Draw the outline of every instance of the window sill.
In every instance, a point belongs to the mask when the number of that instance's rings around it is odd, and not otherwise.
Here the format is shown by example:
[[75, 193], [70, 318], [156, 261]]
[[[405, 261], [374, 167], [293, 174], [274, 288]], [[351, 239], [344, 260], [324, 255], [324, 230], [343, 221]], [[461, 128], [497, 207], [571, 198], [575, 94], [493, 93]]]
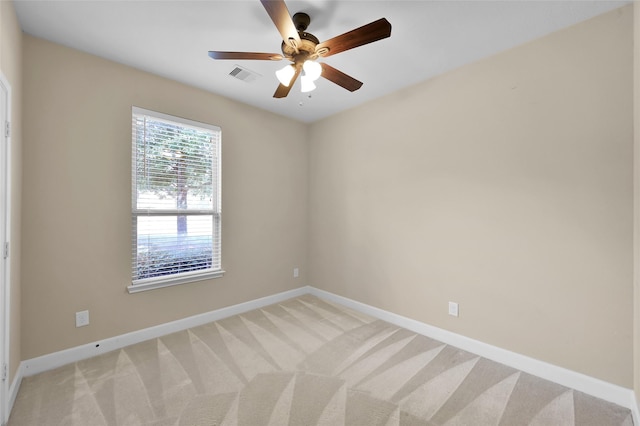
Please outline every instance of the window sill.
[[218, 278], [222, 277], [226, 271], [220, 270], [208, 271], [203, 272], [199, 271], [189, 273], [185, 273], [173, 276], [157, 278], [151, 278], [133, 281], [131, 285], [127, 287], [127, 290], [130, 294], [150, 290], [189, 283], [199, 281]]

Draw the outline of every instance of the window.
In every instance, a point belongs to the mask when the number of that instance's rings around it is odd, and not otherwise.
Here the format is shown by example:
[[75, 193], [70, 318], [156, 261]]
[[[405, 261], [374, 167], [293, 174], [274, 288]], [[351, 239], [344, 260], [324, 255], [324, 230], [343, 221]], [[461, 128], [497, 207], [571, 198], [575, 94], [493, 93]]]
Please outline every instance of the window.
[[132, 115], [132, 284], [128, 287], [129, 293], [222, 276], [221, 261], [221, 211], [220, 156], [221, 132], [218, 127], [133, 107]]

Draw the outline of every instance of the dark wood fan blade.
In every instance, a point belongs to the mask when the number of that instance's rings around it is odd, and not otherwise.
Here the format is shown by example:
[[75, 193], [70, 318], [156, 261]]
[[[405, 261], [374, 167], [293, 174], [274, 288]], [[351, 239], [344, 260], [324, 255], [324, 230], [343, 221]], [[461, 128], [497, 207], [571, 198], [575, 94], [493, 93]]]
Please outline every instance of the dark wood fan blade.
[[209, 51], [208, 54], [212, 59], [221, 60], [229, 59], [244, 60], [282, 60], [283, 56], [279, 54], [273, 53], [242, 52], [229, 52], [213, 51]]
[[352, 92], [359, 89], [363, 84], [363, 83], [348, 75], [325, 63], [321, 63], [322, 68], [322, 72], [321, 76], [338, 85]]
[[295, 47], [300, 46], [301, 42], [297, 30], [285, 3], [283, 0], [260, 0], [263, 6], [267, 12], [280, 33], [283, 39], [286, 43]]
[[[317, 45], [316, 50], [321, 56], [326, 57], [389, 37], [391, 34], [391, 25], [384, 17], [378, 20], [338, 36]], [[322, 53], [326, 48], [329, 52]]]
[[294, 75], [291, 80], [290, 84], [287, 86], [280, 84], [279, 85], [275, 92], [273, 96], [275, 98], [282, 98], [286, 97], [289, 93], [294, 84], [298, 77], [301, 71], [300, 67], [296, 67], [296, 70]]

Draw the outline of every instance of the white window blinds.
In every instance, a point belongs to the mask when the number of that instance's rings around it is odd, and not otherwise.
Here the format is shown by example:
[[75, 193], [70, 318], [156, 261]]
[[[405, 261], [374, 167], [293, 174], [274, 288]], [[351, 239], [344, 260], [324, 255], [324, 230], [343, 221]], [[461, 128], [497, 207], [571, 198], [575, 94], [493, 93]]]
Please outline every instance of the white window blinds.
[[132, 114], [132, 283], [129, 292], [221, 276], [221, 211], [220, 154], [221, 132], [218, 127], [133, 107]]

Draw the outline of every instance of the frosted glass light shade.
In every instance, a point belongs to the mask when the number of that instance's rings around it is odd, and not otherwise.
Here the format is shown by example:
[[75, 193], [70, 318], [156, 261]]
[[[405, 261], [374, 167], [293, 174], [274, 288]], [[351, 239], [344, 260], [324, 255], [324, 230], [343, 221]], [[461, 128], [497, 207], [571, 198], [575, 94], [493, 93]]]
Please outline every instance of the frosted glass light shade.
[[293, 77], [295, 73], [295, 69], [292, 65], [288, 65], [275, 72], [278, 79], [281, 84], [287, 87], [290, 85], [292, 77]]
[[316, 86], [311, 78], [307, 75], [303, 75], [301, 78], [301, 92], [305, 93], [308, 92], [312, 91], [317, 88], [316, 87]]
[[310, 60], [306, 60], [303, 65], [303, 69], [307, 77], [308, 77], [313, 81], [317, 80], [321, 76], [322, 70], [321, 65], [317, 62]]

